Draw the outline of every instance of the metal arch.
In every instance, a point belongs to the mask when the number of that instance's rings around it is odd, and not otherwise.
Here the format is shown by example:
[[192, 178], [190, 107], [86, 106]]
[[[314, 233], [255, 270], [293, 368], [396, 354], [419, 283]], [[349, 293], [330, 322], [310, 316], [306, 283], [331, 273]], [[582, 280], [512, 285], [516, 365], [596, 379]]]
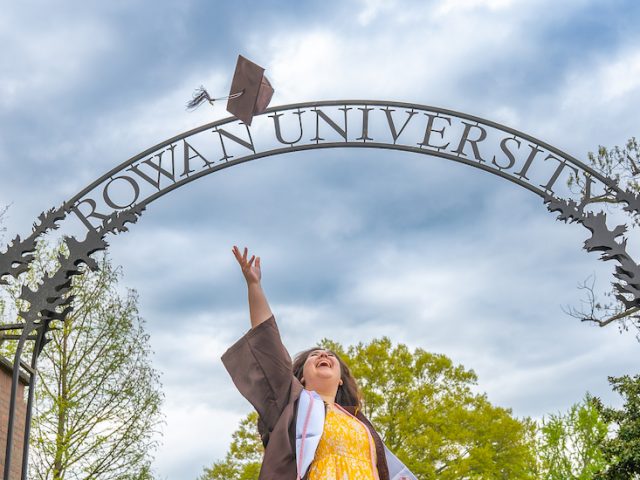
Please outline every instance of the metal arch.
[[[414, 104], [403, 102], [364, 100], [335, 100], [329, 101], [305, 102], [272, 107], [257, 116], [267, 116], [271, 113], [314, 107], [332, 107], [349, 105], [360, 106], [374, 106], [394, 107], [428, 111], [440, 114], [453, 116], [482, 124], [521, 138], [530, 142], [535, 143], [560, 156], [567, 159], [573, 164], [618, 192], [622, 191], [615, 182], [596, 171], [576, 158], [557, 148], [530, 135], [499, 123], [476, 116], [448, 109], [419, 104]], [[100, 184], [128, 166], [162, 148], [199, 133], [218, 127], [237, 122], [236, 117], [227, 117], [195, 128], [174, 136], [151, 147], [130, 158], [101, 176], [70, 199], [65, 203], [72, 205]], [[474, 162], [466, 162], [458, 157], [416, 148], [412, 149], [405, 148], [401, 145], [394, 146], [386, 143], [336, 142], [311, 145], [304, 145], [265, 152], [261, 154], [245, 156], [240, 160], [228, 162], [222, 168], [258, 158], [296, 151], [320, 148], [338, 148], [347, 147], [370, 148], [388, 148], [432, 155], [482, 168], [482, 166]], [[168, 188], [172, 190], [204, 175], [198, 174], [191, 176], [183, 182], [176, 182], [176, 186]], [[524, 187], [543, 197], [545, 193], [541, 190], [535, 191], [524, 184], [527, 182], [514, 182]], [[493, 169], [483, 168], [491, 173], [500, 174]], [[504, 175], [500, 175], [510, 181], [515, 180]], [[217, 168], [205, 172], [209, 173], [221, 169]], [[154, 196], [154, 200], [160, 196]]]
[[259, 153], [242, 157], [237, 160], [228, 162], [190, 176], [186, 179], [178, 182], [149, 197], [136, 205], [144, 204], [145, 206], [170, 192], [204, 176], [239, 164], [258, 159], [279, 155], [310, 150], [337, 148], [352, 148], [381, 149], [401, 151], [439, 157], [465, 164], [499, 176], [520, 186], [542, 197], [546, 195], [544, 191], [519, 179], [511, 177], [499, 171], [473, 161], [461, 158], [442, 152], [433, 152], [418, 148], [401, 145], [392, 145], [383, 143], [369, 142], [365, 144], [353, 142], [329, 142], [320, 144], [306, 145], [269, 150]]
[[[14, 423], [18, 399], [17, 391], [22, 367], [27, 373], [29, 390], [26, 411], [21, 470], [21, 480], [27, 480], [30, 425], [37, 374], [37, 361], [44, 347], [50, 340], [46, 336], [51, 329], [50, 324], [55, 320], [63, 321], [73, 308], [71, 290], [72, 277], [81, 273], [81, 265], [93, 270], [98, 270], [98, 265], [91, 255], [108, 247], [105, 237], [108, 233], [120, 233], [128, 230], [126, 224], [136, 222], [145, 207], [139, 206], [110, 216], [99, 230], [91, 230], [83, 242], [71, 237], [64, 238], [69, 250], [69, 257], [59, 256], [60, 268], [51, 276], [45, 276], [34, 292], [27, 286], [22, 287], [20, 297], [30, 305], [24, 310], [18, 312], [24, 323], [0, 326], [0, 343], [5, 340], [18, 340], [18, 347], [14, 356], [12, 382], [10, 395], [3, 479], [9, 480], [10, 476], [13, 440]], [[56, 222], [61, 218], [60, 213], [66, 208], [66, 204], [58, 208], [40, 216], [41, 224], [34, 224], [34, 233], [23, 242], [18, 235], [6, 253], [0, 257], [0, 274], [0, 281], [5, 274], [17, 277], [29, 267], [24, 262], [31, 262], [36, 247], [35, 238], [49, 230], [57, 228]], [[30, 364], [22, 363], [21, 356], [26, 340], [35, 340]], [[21, 335], [6, 335], [1, 333], [4, 330], [21, 330]], [[12, 252], [14, 258], [8, 258]], [[29, 335], [35, 331], [37, 335]]]
[[[11, 460], [17, 385], [21, 366], [28, 373], [29, 393], [27, 408], [27, 424], [30, 420], [37, 367], [37, 358], [48, 341], [46, 336], [52, 321], [65, 319], [72, 308], [70, 296], [71, 277], [80, 273], [80, 264], [95, 269], [97, 265], [91, 254], [108, 247], [105, 237], [110, 233], [115, 234], [127, 231], [126, 223], [135, 223], [148, 204], [173, 190], [210, 173], [235, 165], [260, 158], [307, 150], [333, 148], [367, 148], [396, 150], [439, 157], [465, 164], [499, 176], [542, 197], [549, 211], [559, 213], [557, 218], [562, 221], [580, 223], [592, 233], [583, 246], [586, 250], [601, 252], [600, 260], [617, 262], [614, 272], [616, 296], [628, 309], [640, 307], [640, 267], [626, 251], [626, 239], [618, 240], [626, 231], [626, 225], [619, 225], [611, 229], [607, 226], [605, 212], [593, 213], [585, 211], [589, 198], [578, 201], [556, 198], [546, 188], [542, 189], [504, 172], [502, 168], [492, 168], [483, 163], [442, 151], [397, 144], [395, 134], [393, 143], [347, 141], [345, 122], [345, 141], [295, 145], [284, 142], [289, 147], [275, 148], [242, 156], [234, 160], [225, 162], [179, 180], [144, 199], [125, 208], [119, 208], [104, 219], [98, 227], [90, 229], [85, 240], [79, 241], [72, 237], [64, 237], [70, 252], [69, 258], [60, 258], [61, 267], [53, 276], [46, 278], [36, 291], [24, 287], [20, 297], [30, 305], [27, 309], [18, 313], [25, 323], [0, 326], [0, 340], [19, 340], [18, 351], [14, 359], [4, 476], [8, 480]], [[579, 160], [552, 146], [520, 131], [483, 118], [447, 109], [403, 102], [366, 100], [337, 100], [299, 103], [269, 108], [260, 115], [324, 107], [344, 107], [346, 113], [347, 106], [369, 106], [415, 110], [454, 117], [488, 127], [539, 146], [561, 158], [601, 182], [617, 201], [625, 205], [624, 210], [633, 215], [640, 214], [640, 196], [620, 188], [615, 181], [594, 170]], [[201, 126], [172, 137], [139, 153], [101, 176], [59, 207], [40, 215], [30, 236], [22, 240], [18, 235], [0, 257], [0, 284], [5, 276], [17, 277], [26, 271], [33, 258], [37, 238], [49, 230], [58, 228], [58, 222], [63, 220], [79, 200], [107, 180], [136, 162], [163, 148], [202, 132], [237, 122], [236, 117], [228, 117]], [[21, 479], [27, 479], [29, 431], [28, 425], [25, 431]], [[22, 362], [19, 354], [28, 340], [36, 341], [30, 364]], [[4, 335], [3, 330], [22, 330], [22, 335]]]

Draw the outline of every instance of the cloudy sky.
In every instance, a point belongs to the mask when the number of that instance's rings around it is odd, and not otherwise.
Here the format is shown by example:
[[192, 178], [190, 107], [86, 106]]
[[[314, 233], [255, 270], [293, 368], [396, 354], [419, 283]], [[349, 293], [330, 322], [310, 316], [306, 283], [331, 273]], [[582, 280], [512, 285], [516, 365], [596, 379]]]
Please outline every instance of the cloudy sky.
[[[195, 478], [206, 465], [223, 456], [237, 423], [251, 408], [234, 389], [218, 358], [249, 326], [245, 283], [230, 250], [233, 245], [247, 246], [263, 259], [263, 285], [292, 354], [326, 337], [348, 344], [387, 335], [394, 341], [445, 354], [479, 374], [479, 389], [495, 404], [513, 409], [514, 415], [537, 417], [565, 409], [588, 391], [618, 405], [606, 376], [637, 373], [638, 343], [632, 334], [583, 324], [563, 312], [563, 307], [581, 305], [578, 283], [595, 274], [599, 292], [606, 292], [613, 268], [580, 248], [588, 233], [581, 226], [560, 224], [533, 193], [480, 170], [434, 157], [360, 149], [336, 149], [283, 155], [241, 164], [205, 177], [154, 202], [128, 234], [111, 239], [111, 258], [125, 269], [123, 285], [137, 289], [166, 394], [164, 436], [154, 466], [160, 478]], [[227, 93], [238, 53], [264, 66], [276, 92], [271, 105], [346, 98], [392, 100], [443, 107], [483, 117], [525, 132], [582, 159], [599, 145], [614, 146], [639, 133], [640, 89], [640, 4], [636, 1], [469, 0], [272, 2], [140, 1], [84, 2], [67, 0], [51, 5], [44, 2], [2, 2], [0, 21], [0, 205], [9, 205], [4, 242], [17, 233], [26, 234], [39, 212], [57, 205], [124, 160], [169, 137], [227, 115], [223, 103], [188, 113], [183, 106], [201, 83], [218, 96]]]

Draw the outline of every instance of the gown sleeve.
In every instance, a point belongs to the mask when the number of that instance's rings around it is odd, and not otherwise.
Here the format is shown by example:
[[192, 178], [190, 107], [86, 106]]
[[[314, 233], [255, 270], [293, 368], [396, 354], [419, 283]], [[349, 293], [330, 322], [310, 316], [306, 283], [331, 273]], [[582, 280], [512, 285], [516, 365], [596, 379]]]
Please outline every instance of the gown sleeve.
[[273, 314], [269, 319], [251, 329], [222, 355], [222, 361], [238, 390], [253, 406], [258, 413], [261, 421], [268, 431], [272, 431], [288, 402], [293, 376], [291, 357], [283, 344]]

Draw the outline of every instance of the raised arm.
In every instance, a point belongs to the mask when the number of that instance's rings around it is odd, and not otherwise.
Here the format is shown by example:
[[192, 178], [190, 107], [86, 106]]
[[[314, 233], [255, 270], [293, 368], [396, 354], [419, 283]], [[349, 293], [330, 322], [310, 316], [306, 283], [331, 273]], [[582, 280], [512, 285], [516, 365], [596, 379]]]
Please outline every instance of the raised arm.
[[260, 261], [258, 256], [253, 266], [254, 257], [247, 261], [247, 248], [242, 256], [234, 245], [233, 252], [242, 268], [248, 287], [250, 313], [252, 328], [223, 354], [222, 361], [239, 391], [254, 407], [259, 414], [265, 431], [261, 431], [263, 442], [267, 442], [268, 432], [272, 431], [288, 401], [293, 378], [291, 358], [283, 344], [273, 315], [260, 285]]
[[242, 255], [238, 247], [234, 245], [232, 250], [241, 268], [247, 284], [251, 326], [254, 328], [271, 317], [273, 315], [270, 308], [261, 285], [261, 279], [260, 258], [253, 255], [247, 260], [248, 251], [246, 246]]

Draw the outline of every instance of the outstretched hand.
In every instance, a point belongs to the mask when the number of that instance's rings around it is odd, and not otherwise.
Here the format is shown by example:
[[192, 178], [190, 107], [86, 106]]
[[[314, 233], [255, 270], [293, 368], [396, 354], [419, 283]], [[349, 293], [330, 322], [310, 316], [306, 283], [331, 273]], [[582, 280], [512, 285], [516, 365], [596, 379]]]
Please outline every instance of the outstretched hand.
[[247, 261], [248, 250], [245, 246], [244, 250], [244, 254], [241, 255], [238, 247], [234, 245], [232, 251], [242, 270], [244, 276], [248, 285], [252, 283], [260, 283], [261, 278], [260, 259], [261, 258], [254, 255]]

